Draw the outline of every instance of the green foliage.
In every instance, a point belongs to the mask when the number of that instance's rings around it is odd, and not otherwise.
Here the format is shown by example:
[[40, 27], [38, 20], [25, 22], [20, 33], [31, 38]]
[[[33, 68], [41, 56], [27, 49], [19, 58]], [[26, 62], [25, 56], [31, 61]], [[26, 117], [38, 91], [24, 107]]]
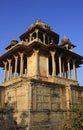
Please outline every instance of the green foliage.
[[83, 105], [77, 105], [73, 106], [71, 113], [71, 117], [70, 120], [72, 128], [74, 128], [76, 130], [83, 130]]
[[67, 112], [71, 114], [68, 115], [70, 116], [65, 118], [68, 118], [65, 120], [65, 124], [63, 126], [63, 130], [83, 130], [83, 105], [73, 105], [73, 106], [70, 112], [69, 111]]

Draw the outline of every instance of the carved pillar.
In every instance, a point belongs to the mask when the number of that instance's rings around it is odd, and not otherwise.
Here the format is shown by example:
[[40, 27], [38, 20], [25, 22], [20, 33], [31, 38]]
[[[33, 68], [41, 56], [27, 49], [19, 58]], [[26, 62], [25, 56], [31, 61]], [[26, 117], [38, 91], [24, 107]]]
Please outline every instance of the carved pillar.
[[46, 34], [44, 32], [43, 37], [43, 42], [45, 45], [45, 38]]
[[38, 40], [38, 30], [36, 30], [36, 37]]
[[24, 75], [23, 74], [23, 64], [24, 66], [23, 55], [24, 55], [23, 52], [18, 54], [20, 55], [20, 76]]
[[61, 59], [61, 55], [59, 55], [59, 72], [61, 78], [62, 76], [62, 66]]
[[63, 74], [64, 79], [65, 77], [65, 70], [64, 61], [62, 64]]
[[7, 62], [3, 62], [4, 66], [4, 81], [8, 80], [7, 79], [6, 75], [7, 77]]
[[17, 70], [18, 60], [18, 56], [14, 56], [15, 60], [15, 68], [14, 77], [16, 77]]
[[48, 55], [47, 62], [47, 78], [49, 75], [49, 57]]
[[39, 50], [37, 50], [33, 49], [36, 59], [36, 63], [35, 61], [36, 65], [36, 76], [40, 75], [39, 74], [39, 60], [38, 62], [39, 57], [38, 56]]
[[49, 35], [48, 37], [48, 45], [49, 43]]
[[10, 75], [10, 79], [12, 79], [12, 67], [11, 65]]
[[32, 34], [30, 33], [29, 41], [31, 42], [32, 40]]
[[56, 76], [56, 68], [55, 57], [54, 58], [55, 54], [55, 51], [50, 51], [52, 58], [52, 67], [53, 73], [52, 71], [52, 76]]
[[67, 63], [68, 67], [68, 79], [71, 79], [70, 67], [70, 60], [69, 58]]
[[28, 55], [27, 57], [27, 73], [26, 71], [28, 77]]
[[27, 74], [27, 69], [25, 67], [25, 77]]
[[76, 62], [77, 61], [73, 60], [73, 66], [74, 76], [74, 80], [77, 80], [77, 76], [76, 69]]
[[8, 69], [8, 79], [11, 79], [11, 59], [8, 59], [9, 68]]

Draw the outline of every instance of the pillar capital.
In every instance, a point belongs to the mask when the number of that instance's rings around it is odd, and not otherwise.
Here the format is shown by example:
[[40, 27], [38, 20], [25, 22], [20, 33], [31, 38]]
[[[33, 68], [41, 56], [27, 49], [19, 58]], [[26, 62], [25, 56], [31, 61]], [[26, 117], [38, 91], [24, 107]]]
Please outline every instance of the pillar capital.
[[54, 56], [56, 52], [57, 51], [50, 51], [51, 56]]
[[46, 33], [43, 33], [43, 36], [46, 36]]
[[32, 33], [28, 34], [31, 36], [32, 36]]
[[19, 52], [20, 57], [21, 57], [25, 54], [23, 52]]
[[7, 61], [3, 61], [3, 63], [6, 67], [7, 64]]
[[39, 49], [35, 50], [37, 49], [33, 49], [33, 51], [36, 55], [37, 54], [39, 53]]
[[7, 59], [8, 63], [10, 64], [11, 63], [11, 59]]
[[18, 56], [16, 55], [13, 56], [15, 57], [13, 58], [18, 59]]
[[35, 32], [38, 33], [38, 31], [40, 30], [36, 29]]
[[59, 54], [59, 57], [62, 58], [63, 54], [61, 54], [63, 53]]
[[76, 63], [76, 59], [74, 59], [71, 61], [75, 64]]
[[67, 62], [68, 62], [72, 59], [70, 57], [67, 57]]

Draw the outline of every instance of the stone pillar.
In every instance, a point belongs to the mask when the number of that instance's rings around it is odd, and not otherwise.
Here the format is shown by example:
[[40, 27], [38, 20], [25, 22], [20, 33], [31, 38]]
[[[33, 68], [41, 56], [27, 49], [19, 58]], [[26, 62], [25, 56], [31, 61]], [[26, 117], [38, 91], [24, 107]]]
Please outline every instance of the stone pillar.
[[49, 43], [49, 35], [48, 37], [48, 45]]
[[4, 66], [4, 83], [7, 79], [7, 62], [3, 62]]
[[39, 60], [38, 62], [39, 57], [38, 56], [39, 50], [37, 50], [33, 49], [36, 59], [36, 63], [35, 61], [36, 65], [36, 76], [40, 75], [39, 74]]
[[52, 58], [52, 68], [53, 72], [52, 70], [52, 76], [56, 76], [56, 69], [55, 56], [55, 51], [50, 51]]
[[25, 67], [25, 77], [27, 74], [27, 69]]
[[18, 60], [18, 56], [14, 56], [15, 60], [15, 68], [14, 77], [16, 77], [17, 70]]
[[47, 78], [49, 75], [49, 57], [48, 55], [47, 62]]
[[10, 70], [11, 68], [10, 73], [10, 79], [12, 79], [12, 65], [11, 67]]
[[71, 79], [70, 67], [70, 60], [69, 58], [67, 62], [68, 68], [68, 79]]
[[27, 58], [27, 73], [26, 71], [27, 74], [27, 78], [28, 76], [28, 55]]
[[23, 74], [23, 64], [24, 66], [23, 55], [24, 55], [23, 52], [18, 54], [20, 55], [20, 76], [24, 75]]
[[45, 38], [46, 34], [44, 32], [43, 37], [43, 42], [45, 45]]
[[32, 34], [30, 33], [29, 41], [31, 42], [32, 40]]
[[11, 79], [11, 59], [8, 59], [9, 68], [8, 69], [8, 79]]
[[76, 69], [76, 63], [75, 65], [76, 61], [74, 59], [73, 62], [73, 66], [74, 76], [74, 80], [77, 80], [77, 76]]
[[38, 40], [38, 30], [36, 30], [36, 37]]
[[66, 107], [69, 111], [70, 107], [70, 99], [71, 93], [70, 86], [67, 86], [65, 87], [66, 91], [65, 95], [66, 97]]
[[59, 55], [59, 72], [61, 78], [62, 76], [62, 66], [61, 59], [61, 55]]
[[62, 64], [63, 74], [64, 79], [65, 77], [65, 70], [64, 61]]

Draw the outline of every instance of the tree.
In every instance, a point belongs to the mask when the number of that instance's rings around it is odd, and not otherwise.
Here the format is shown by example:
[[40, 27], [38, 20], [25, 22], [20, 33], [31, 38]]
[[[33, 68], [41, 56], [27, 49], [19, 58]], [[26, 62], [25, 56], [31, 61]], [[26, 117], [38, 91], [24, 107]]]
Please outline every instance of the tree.
[[74, 128], [76, 130], [83, 130], [83, 105], [74, 105], [71, 111], [71, 115], [70, 120], [72, 128]]
[[83, 105], [73, 105], [73, 108], [72, 106], [70, 113], [69, 111], [67, 112], [71, 114], [68, 115], [70, 115], [68, 120], [67, 118], [65, 121], [66, 122], [63, 127], [63, 130], [83, 130]]

